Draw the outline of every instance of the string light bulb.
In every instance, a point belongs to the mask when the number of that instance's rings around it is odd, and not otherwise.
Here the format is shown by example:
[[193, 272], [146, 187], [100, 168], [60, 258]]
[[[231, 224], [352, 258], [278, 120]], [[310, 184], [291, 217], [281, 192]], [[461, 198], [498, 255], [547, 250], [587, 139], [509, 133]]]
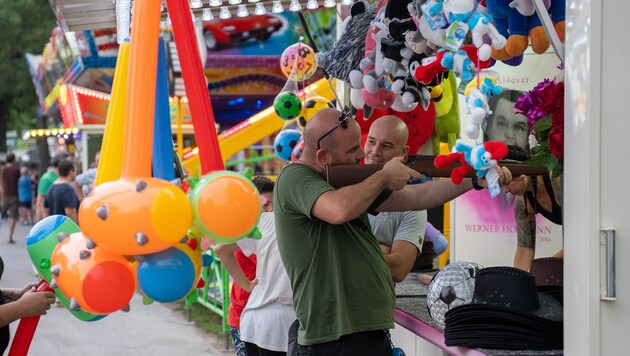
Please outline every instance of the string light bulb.
[[272, 8], [272, 12], [275, 13], [280, 13], [284, 12], [284, 9], [281, 3], [282, 2], [278, 0], [274, 0], [273, 3]]
[[209, 0], [209, 6], [214, 7], [218, 7], [222, 5], [222, 0]]
[[314, 10], [318, 8], [319, 6], [317, 0], [308, 0], [306, 6], [306, 8], [310, 10]]
[[210, 9], [208, 8], [204, 9], [203, 8], [202, 15], [202, 21], [210, 21], [214, 19], [214, 17]]
[[258, 4], [257, 2], [254, 10], [254, 14], [259, 15], [265, 14], [266, 12], [266, 8], [265, 10], [264, 4], [259, 2]]
[[246, 6], [247, 5], [240, 4], [242, 5], [238, 5], [237, 11], [236, 15], [238, 16], [236, 17], [245, 17], [249, 16], [249, 12]]
[[230, 5], [234, 5], [241, 4], [242, 2], [242, 0], [228, 0], [228, 2]]
[[298, 0], [291, 0], [289, 7], [289, 11], [294, 12], [298, 12], [302, 10], [302, 7]]
[[219, 18], [222, 19], [228, 19], [232, 17], [232, 15], [228, 8], [224, 6], [222, 6], [220, 11]]
[[324, 3], [324, 7], [329, 8], [335, 7], [336, 5], [336, 1], [334, 0], [325, 0]]
[[343, 5], [349, 6], [353, 4], [353, 0], [342, 0], [341, 3]]
[[196, 9], [204, 7], [201, 0], [190, 0], [189, 4], [191, 9]]

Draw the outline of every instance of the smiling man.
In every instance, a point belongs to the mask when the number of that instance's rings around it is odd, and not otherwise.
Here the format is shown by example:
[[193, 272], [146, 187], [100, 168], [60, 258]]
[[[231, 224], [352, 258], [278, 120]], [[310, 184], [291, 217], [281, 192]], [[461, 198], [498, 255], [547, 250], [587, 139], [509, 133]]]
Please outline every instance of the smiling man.
[[[368, 215], [373, 232], [379, 242], [380, 248], [390, 269], [394, 282], [401, 282], [412, 268], [416, 258], [420, 253], [426, 227], [427, 219], [426, 209], [421, 211], [391, 212], [383, 212], [376, 215]], [[408, 127], [398, 116], [388, 115], [378, 119], [371, 125], [366, 142], [364, 146], [366, 164], [374, 164], [385, 163], [395, 157], [404, 157], [409, 153], [408, 138]]]

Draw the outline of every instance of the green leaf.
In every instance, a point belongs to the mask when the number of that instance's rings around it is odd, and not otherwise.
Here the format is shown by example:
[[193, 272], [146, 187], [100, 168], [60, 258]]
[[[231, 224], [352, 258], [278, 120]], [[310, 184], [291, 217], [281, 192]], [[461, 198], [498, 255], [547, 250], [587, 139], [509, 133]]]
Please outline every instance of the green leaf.
[[552, 126], [552, 122], [550, 117], [548, 116], [535, 122], [534, 126], [533, 124], [533, 129], [538, 133], [540, 133], [547, 130], [550, 130]]
[[545, 151], [548, 151], [547, 147], [541, 145], [537, 145], [539, 146], [536, 146], [531, 149], [532, 155], [533, 156], [538, 155]]
[[561, 159], [559, 159], [557, 164], [555, 166], [551, 171], [552, 177], [555, 178], [559, 177], [563, 172], [563, 160]]
[[534, 155], [533, 155], [531, 159], [524, 161], [524, 163], [525, 163], [532, 166], [546, 166], [550, 160], [552, 155], [549, 151], [543, 151], [539, 153]]

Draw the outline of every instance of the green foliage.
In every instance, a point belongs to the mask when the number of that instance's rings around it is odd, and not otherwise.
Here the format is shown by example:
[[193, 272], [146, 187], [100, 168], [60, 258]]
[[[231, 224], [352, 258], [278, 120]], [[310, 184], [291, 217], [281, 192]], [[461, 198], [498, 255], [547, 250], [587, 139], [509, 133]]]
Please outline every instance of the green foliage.
[[533, 129], [538, 135], [542, 135], [546, 136], [551, 129], [552, 127], [552, 122], [550, 116], [545, 117], [539, 120], [533, 125]]
[[2, 144], [4, 147], [5, 129], [24, 129], [34, 127], [38, 102], [24, 55], [28, 53], [41, 54], [51, 34], [52, 29], [56, 26], [56, 18], [47, 0], [0, 0], [0, 72], [0, 132]]
[[532, 157], [524, 162], [532, 166], [546, 166], [548, 170], [552, 173], [552, 177], [558, 177], [563, 172], [563, 160], [559, 159], [552, 154], [549, 148], [548, 139], [548, 135], [552, 128], [552, 122], [550, 116], [548, 116], [534, 123], [533, 129], [539, 141], [539, 145], [532, 148]]

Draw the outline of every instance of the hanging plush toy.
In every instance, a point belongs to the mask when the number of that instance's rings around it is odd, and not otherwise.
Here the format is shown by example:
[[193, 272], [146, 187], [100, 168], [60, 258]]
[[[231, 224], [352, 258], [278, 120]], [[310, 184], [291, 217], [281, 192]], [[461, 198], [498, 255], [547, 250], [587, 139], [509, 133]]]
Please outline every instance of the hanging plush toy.
[[455, 162], [460, 162], [461, 166], [454, 168], [451, 174], [451, 181], [455, 184], [460, 184], [467, 173], [475, 169], [477, 178], [484, 178], [487, 171], [497, 165], [498, 161], [506, 157], [508, 150], [504, 142], [492, 141], [479, 144], [471, 147], [458, 141], [455, 147], [455, 152], [449, 154], [445, 154], [437, 156], [434, 161], [434, 165], [438, 168], [445, 169], [449, 167]]
[[386, 25], [387, 35], [381, 37], [381, 49], [384, 59], [384, 68], [388, 74], [394, 75], [400, 71], [406, 69], [402, 62], [410, 59], [413, 54], [413, 50], [407, 47], [405, 42], [407, 33], [414, 32], [418, 29], [412, 18], [413, 7], [413, 0], [389, 0], [385, 8], [383, 22]]
[[452, 51], [457, 51], [460, 47], [469, 31], [471, 32], [473, 44], [479, 51], [479, 58], [484, 61], [490, 58], [491, 50], [490, 46], [483, 41], [484, 37], [489, 38], [494, 49], [501, 49], [505, 46], [506, 40], [504, 36], [500, 34], [492, 23], [492, 16], [478, 11], [478, 5], [477, 0], [445, 0], [442, 2], [437, 2], [431, 7], [430, 11], [433, 15], [442, 11], [450, 24], [446, 31], [446, 36], [443, 47]]
[[[536, 53], [542, 54], [549, 48], [550, 42], [538, 16], [535, 11], [532, 0], [487, 0], [486, 3], [489, 14], [492, 15], [494, 25], [501, 34], [507, 38], [507, 43], [503, 49], [494, 48], [492, 51], [492, 57], [498, 60], [506, 60], [523, 54], [531, 41], [532, 50]], [[551, 17], [561, 38], [564, 38], [564, 28], [565, 18], [564, 1], [552, 0], [544, 0], [545, 9], [548, 9]]]
[[401, 103], [407, 106], [410, 106], [415, 103], [419, 103], [425, 110], [429, 107], [430, 94], [425, 85], [418, 82], [413, 76], [416, 68], [420, 66], [422, 59], [426, 58], [426, 55], [422, 54], [414, 54], [409, 61], [409, 63], [405, 63], [405, 69], [401, 69], [396, 73], [394, 75], [391, 90], [396, 94], [401, 96]]
[[363, 109], [368, 118], [371, 114], [371, 108], [366, 103], [364, 96], [364, 90], [368, 94], [374, 94], [385, 89], [388, 84], [385, 80], [384, 58], [381, 51], [381, 39], [387, 36], [387, 26], [383, 23], [385, 8], [381, 7], [377, 12], [375, 17], [370, 24], [369, 36], [374, 40], [375, 46], [371, 50], [369, 55], [361, 60], [358, 68], [351, 70], [349, 74], [349, 83], [351, 88], [350, 95], [350, 99], [352, 106], [356, 109]]
[[[457, 62], [455, 60], [455, 55], [446, 51], [442, 50], [437, 53], [435, 57], [430, 57], [423, 60], [421, 65], [417, 67], [413, 74], [417, 81], [424, 84], [429, 84], [441, 73], [449, 70], [445, 64], [458, 68], [460, 73], [476, 72], [489, 66], [491, 62], [491, 60], [481, 61], [477, 54], [477, 48], [473, 45], [466, 45], [461, 47], [460, 51], [465, 51], [463, 53], [459, 52]], [[473, 71], [469, 64], [472, 64], [475, 68]], [[463, 67], [464, 60], [466, 64], [466, 68]], [[467, 58], [466, 62], [464, 59], [464, 53]], [[472, 79], [472, 77], [466, 74], [468, 78]], [[444, 57], [450, 57], [446, 61]]]
[[369, 26], [375, 15], [375, 10], [365, 3], [361, 1], [357, 1], [352, 6], [350, 10], [350, 15], [344, 21], [344, 29], [338, 40], [334, 44], [332, 49], [328, 51], [319, 53], [316, 56], [318, 65], [325, 70], [332, 76], [347, 82], [349, 81], [350, 72], [354, 69], [358, 68], [361, 61], [364, 57], [365, 41]]
[[481, 84], [478, 84], [477, 80], [471, 81], [467, 86], [464, 93], [467, 106], [467, 112], [468, 116], [467, 120], [466, 133], [469, 138], [475, 140], [479, 137], [480, 131], [480, 125], [492, 112], [489, 107], [488, 102], [491, 97], [500, 94], [502, 91], [502, 87], [495, 85], [497, 78], [483, 77]]
[[457, 86], [455, 76], [452, 72], [447, 72], [446, 78], [442, 80], [439, 85], [433, 88], [432, 93], [432, 101], [435, 107], [435, 119], [433, 135], [433, 153], [437, 156], [440, 152], [440, 142], [448, 143], [449, 149], [453, 149], [460, 134], [460, 120], [458, 99]]

